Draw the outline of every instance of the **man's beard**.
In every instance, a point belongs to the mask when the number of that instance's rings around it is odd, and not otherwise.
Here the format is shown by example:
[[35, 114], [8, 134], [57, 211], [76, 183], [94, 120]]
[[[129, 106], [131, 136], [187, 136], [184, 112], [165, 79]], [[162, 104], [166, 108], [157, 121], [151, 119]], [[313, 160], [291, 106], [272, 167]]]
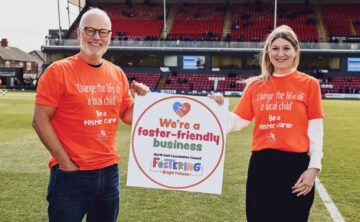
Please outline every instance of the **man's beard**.
[[100, 50], [91, 50], [85, 43], [81, 41], [80, 43], [80, 47], [85, 53], [86, 54], [91, 57], [93, 56], [97, 56], [102, 57], [105, 53], [108, 50], [106, 49], [108, 48], [104, 47]]

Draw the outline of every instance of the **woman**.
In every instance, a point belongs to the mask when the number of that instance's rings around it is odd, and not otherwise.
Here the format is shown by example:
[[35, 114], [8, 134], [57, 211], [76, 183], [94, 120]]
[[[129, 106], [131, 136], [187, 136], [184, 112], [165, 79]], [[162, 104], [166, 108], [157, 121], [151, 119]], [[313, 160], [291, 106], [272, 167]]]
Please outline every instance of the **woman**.
[[[321, 103], [321, 95], [318, 81], [314, 78], [297, 70], [300, 55], [299, 44], [296, 34], [290, 27], [283, 25], [270, 32], [260, 56], [261, 75], [250, 78], [245, 81], [247, 85], [243, 95], [233, 112], [229, 112], [228, 125], [228, 131], [237, 131], [249, 125], [251, 120], [255, 117], [255, 123], [253, 134], [252, 153], [249, 164], [246, 194], [246, 214], [249, 222], [276, 221], [292, 222], [297, 221], [307, 221], [314, 198], [314, 185], [316, 176], [321, 169], [321, 165], [323, 137], [323, 121], [324, 115]], [[224, 97], [220, 94], [214, 94], [209, 96], [221, 105]]]

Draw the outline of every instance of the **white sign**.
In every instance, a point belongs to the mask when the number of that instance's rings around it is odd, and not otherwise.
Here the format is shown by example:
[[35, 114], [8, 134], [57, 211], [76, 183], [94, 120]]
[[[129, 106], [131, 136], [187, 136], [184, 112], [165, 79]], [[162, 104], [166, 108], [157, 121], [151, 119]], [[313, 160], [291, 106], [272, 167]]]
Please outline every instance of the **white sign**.
[[130, 151], [128, 168], [127, 185], [133, 186], [210, 193], [221, 194], [222, 189], [223, 171], [225, 151], [226, 131], [226, 124], [229, 101], [225, 98], [225, 103], [220, 107], [215, 101], [206, 97], [202, 97], [149, 93], [145, 96], [136, 96], [135, 101], [134, 114], [131, 134]]

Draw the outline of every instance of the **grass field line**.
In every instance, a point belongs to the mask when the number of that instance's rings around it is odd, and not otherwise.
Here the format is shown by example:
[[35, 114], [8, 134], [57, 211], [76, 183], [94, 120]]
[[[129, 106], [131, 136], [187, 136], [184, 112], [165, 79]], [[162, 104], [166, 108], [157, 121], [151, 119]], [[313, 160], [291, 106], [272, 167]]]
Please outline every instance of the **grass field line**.
[[315, 182], [316, 184], [316, 188], [319, 194], [319, 195], [328, 211], [334, 222], [343, 222], [345, 221], [340, 212], [336, 206], [327, 192], [325, 188], [321, 182], [317, 177]]

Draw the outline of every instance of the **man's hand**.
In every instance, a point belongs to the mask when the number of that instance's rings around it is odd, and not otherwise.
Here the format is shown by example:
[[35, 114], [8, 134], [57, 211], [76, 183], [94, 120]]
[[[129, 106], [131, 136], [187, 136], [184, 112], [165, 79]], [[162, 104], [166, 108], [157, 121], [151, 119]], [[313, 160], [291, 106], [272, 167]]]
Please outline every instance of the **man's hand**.
[[57, 108], [44, 105], [35, 104], [33, 120], [33, 126], [40, 139], [42, 142], [59, 164], [60, 169], [66, 171], [74, 171], [80, 169], [73, 162], [68, 154], [64, 149], [56, 134], [54, 129], [51, 124], [51, 120]]
[[75, 164], [69, 159], [69, 160], [63, 163], [59, 163], [59, 168], [63, 171], [69, 171], [67, 172], [75, 171], [79, 170], [79, 167]]
[[130, 89], [133, 96], [135, 95], [135, 93], [138, 95], [142, 96], [146, 94], [150, 91], [149, 87], [143, 84], [144, 83], [139, 83], [135, 81], [132, 81], [130, 85]]

